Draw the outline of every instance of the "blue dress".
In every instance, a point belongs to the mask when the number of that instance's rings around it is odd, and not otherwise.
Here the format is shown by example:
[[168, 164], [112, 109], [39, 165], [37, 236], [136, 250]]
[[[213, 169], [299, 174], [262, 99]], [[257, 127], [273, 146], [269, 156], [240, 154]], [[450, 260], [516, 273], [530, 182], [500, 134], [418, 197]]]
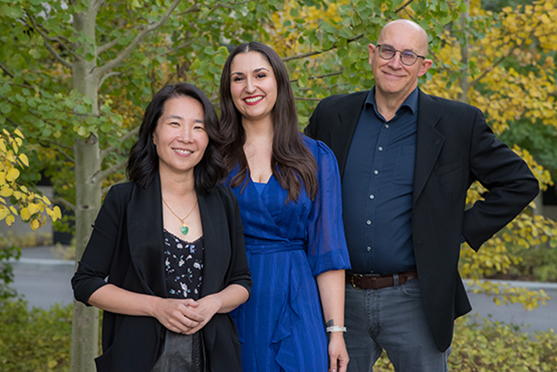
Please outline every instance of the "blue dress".
[[[340, 179], [337, 162], [331, 150], [324, 144], [304, 136], [303, 140], [317, 161], [319, 186], [314, 201], [308, 197], [303, 186], [297, 202], [290, 201], [285, 204], [288, 194], [273, 176], [259, 193], [252, 179], [233, 189], [239, 202], [244, 231], [247, 255], [253, 282], [250, 300], [235, 310], [232, 315], [237, 325], [242, 346], [243, 372], [286, 371], [325, 372], [328, 368], [328, 345], [319, 294], [315, 277], [326, 271], [350, 268], [342, 221]], [[227, 184], [238, 173], [236, 169], [228, 175]]]

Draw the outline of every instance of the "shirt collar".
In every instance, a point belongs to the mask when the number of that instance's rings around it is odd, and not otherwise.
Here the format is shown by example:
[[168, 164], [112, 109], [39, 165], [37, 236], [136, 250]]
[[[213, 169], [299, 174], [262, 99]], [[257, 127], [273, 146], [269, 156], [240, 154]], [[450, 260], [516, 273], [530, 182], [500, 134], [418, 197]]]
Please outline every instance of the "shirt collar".
[[[397, 110], [397, 114], [403, 107], [407, 107], [413, 114], [417, 114], [418, 104], [418, 88], [416, 88], [405, 100]], [[366, 109], [371, 105], [378, 114], [377, 109], [375, 97], [375, 85], [369, 92], [364, 105], [365, 109]]]

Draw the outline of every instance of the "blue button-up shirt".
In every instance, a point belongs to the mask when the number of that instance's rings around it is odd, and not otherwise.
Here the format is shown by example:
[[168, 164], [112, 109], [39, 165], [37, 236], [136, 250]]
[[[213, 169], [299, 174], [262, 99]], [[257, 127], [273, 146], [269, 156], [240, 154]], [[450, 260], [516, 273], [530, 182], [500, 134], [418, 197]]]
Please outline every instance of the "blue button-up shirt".
[[387, 122], [378, 111], [373, 88], [367, 98], [354, 134], [345, 167], [342, 183], [343, 214], [347, 244], [351, 259], [352, 273], [385, 275], [407, 271], [416, 268], [412, 239], [411, 214], [416, 141], [418, 97], [418, 89], [411, 93], [397, 111], [395, 117]]

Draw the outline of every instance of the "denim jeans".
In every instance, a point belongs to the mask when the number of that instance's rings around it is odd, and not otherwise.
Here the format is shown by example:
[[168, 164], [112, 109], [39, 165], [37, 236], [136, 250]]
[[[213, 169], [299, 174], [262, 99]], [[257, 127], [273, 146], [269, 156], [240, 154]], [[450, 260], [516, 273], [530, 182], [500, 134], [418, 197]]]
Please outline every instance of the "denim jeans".
[[411, 280], [402, 285], [398, 285], [398, 278], [395, 274], [395, 286], [374, 290], [359, 290], [347, 283], [346, 288], [345, 313], [345, 325], [347, 329], [345, 339], [350, 359], [347, 372], [373, 372], [373, 366], [384, 349], [397, 372], [448, 372], [447, 361], [451, 348], [441, 353], [435, 343], [426, 318], [419, 286], [419, 279]]

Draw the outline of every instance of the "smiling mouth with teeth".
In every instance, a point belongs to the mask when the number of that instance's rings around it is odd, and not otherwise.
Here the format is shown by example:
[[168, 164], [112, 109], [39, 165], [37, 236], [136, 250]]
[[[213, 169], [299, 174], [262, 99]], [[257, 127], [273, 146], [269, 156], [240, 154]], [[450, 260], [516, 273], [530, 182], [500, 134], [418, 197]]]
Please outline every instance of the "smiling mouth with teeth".
[[257, 96], [259, 97], [247, 98], [244, 100], [248, 103], [253, 103], [259, 101], [264, 98], [261, 96]]
[[191, 154], [192, 152], [193, 151], [178, 149], [173, 149], [174, 151], [184, 154]]

